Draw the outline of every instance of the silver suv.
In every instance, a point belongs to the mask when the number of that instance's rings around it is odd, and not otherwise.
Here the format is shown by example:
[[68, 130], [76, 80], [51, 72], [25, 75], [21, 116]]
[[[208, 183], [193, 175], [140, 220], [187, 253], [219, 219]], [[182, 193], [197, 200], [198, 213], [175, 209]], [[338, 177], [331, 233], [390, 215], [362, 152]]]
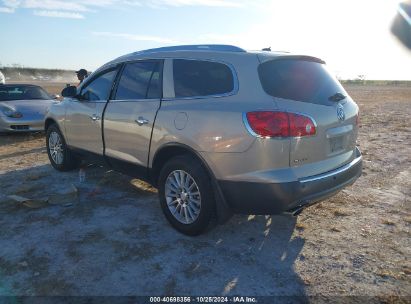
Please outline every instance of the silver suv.
[[75, 168], [81, 160], [87, 159], [149, 182], [158, 188], [161, 207], [170, 224], [181, 232], [191, 236], [205, 231], [214, 216], [222, 223], [233, 213], [258, 214], [299, 213], [304, 207], [330, 196], [353, 182], [361, 175], [362, 157], [356, 146], [358, 126], [358, 107], [340, 84], [327, 70], [323, 61], [317, 58], [273, 52], [248, 52], [235, 46], [217, 45], [195, 45], [153, 49], [125, 55], [106, 64], [93, 73], [79, 88], [69, 87], [63, 90], [64, 101], [51, 107], [45, 122], [49, 158], [54, 168], [63, 171]]

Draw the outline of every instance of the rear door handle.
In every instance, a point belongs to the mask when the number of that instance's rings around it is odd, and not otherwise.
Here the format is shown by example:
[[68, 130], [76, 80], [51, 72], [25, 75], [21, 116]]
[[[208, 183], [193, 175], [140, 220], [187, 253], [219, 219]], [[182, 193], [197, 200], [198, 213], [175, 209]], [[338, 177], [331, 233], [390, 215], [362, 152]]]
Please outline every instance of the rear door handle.
[[141, 117], [137, 117], [139, 118], [134, 121], [140, 126], [145, 125], [143, 124], [148, 124], [149, 122], [148, 120], [143, 117], [139, 116]]
[[96, 121], [100, 120], [100, 117], [95, 114], [94, 114], [91, 116], [90, 117], [91, 120]]

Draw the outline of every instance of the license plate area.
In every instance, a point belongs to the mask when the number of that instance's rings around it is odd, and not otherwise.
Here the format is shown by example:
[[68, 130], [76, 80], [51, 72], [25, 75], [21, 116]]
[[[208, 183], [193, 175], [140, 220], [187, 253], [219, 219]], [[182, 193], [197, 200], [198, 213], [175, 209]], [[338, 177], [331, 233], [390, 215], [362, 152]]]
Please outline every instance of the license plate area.
[[344, 136], [340, 136], [336, 137], [330, 138], [330, 151], [331, 153], [335, 153], [343, 150], [344, 148]]

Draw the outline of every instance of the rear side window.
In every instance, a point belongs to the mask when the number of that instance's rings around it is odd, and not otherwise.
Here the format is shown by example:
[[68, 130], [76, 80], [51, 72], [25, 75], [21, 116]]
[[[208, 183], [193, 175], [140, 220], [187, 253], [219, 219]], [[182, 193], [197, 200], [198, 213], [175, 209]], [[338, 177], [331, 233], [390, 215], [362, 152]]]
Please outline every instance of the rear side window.
[[142, 62], [127, 63], [120, 78], [115, 98], [117, 100], [130, 100], [152, 98], [161, 98], [160, 71], [160, 61], [140, 61]]
[[186, 97], [191, 97], [217, 95], [229, 93], [234, 90], [234, 83], [233, 74], [230, 68], [226, 65], [222, 63], [207, 61], [177, 59], [173, 61], [173, 71], [175, 95], [177, 98]]
[[106, 100], [108, 99], [108, 96], [111, 90], [113, 81], [116, 74], [118, 70], [112, 70], [99, 76], [93, 80], [88, 84], [81, 90], [81, 96], [83, 100], [91, 101]]
[[348, 95], [342, 86], [334, 76], [327, 70], [325, 65], [317, 62], [292, 59], [281, 59], [266, 62], [260, 65], [258, 69], [260, 80], [266, 93], [275, 97], [319, 104], [330, 104], [329, 98], [337, 93], [341, 93], [347, 96]]

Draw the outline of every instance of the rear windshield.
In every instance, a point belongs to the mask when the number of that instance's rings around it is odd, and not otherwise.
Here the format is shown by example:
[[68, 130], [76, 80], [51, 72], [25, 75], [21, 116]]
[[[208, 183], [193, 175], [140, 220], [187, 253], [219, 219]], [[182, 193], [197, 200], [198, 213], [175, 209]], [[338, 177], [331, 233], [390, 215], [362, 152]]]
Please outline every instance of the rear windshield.
[[31, 100], [52, 99], [42, 88], [35, 86], [13, 85], [0, 85], [0, 101], [26, 100]]
[[328, 99], [340, 93], [346, 96], [348, 95], [342, 86], [334, 76], [329, 72], [324, 64], [312, 61], [289, 59], [278, 59], [263, 63], [259, 66], [258, 70], [261, 83], [266, 93], [275, 97], [319, 104], [329, 104], [333, 102]]

